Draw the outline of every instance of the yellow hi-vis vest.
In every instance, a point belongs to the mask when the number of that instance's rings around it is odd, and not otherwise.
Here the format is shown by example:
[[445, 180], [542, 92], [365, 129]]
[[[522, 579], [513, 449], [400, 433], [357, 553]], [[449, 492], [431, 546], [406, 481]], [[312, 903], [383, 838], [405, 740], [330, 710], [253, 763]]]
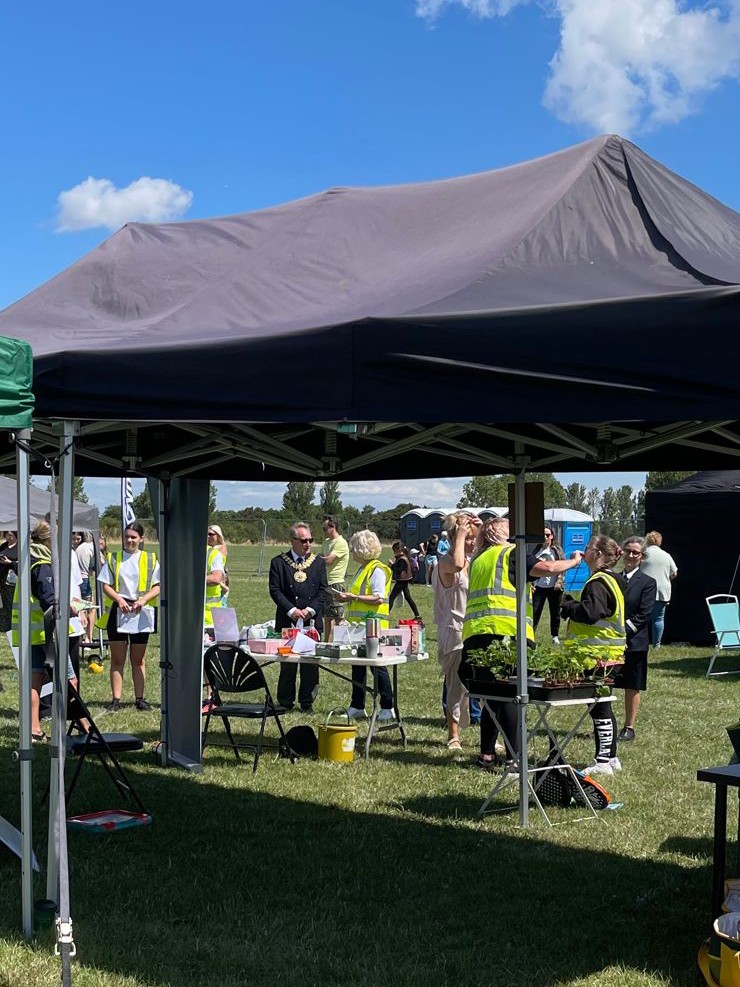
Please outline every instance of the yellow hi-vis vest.
[[606, 583], [616, 599], [616, 608], [614, 614], [603, 618], [592, 624], [580, 623], [572, 619], [568, 622], [567, 637], [573, 640], [579, 645], [598, 647], [600, 659], [618, 661], [623, 655], [626, 646], [625, 609], [624, 595], [617, 579], [610, 573], [598, 571], [591, 575], [584, 586], [596, 578]]
[[[207, 626], [213, 626], [213, 619], [211, 613], [211, 609], [222, 606], [222, 595], [224, 587], [220, 584], [210, 584], [206, 583], [205, 590], [205, 600], [204, 623]], [[210, 573], [216, 554], [221, 554], [219, 550], [215, 547], [209, 549], [207, 556], [206, 576]]]
[[[469, 587], [462, 633], [463, 641], [478, 634], [489, 634], [511, 637], [516, 637], [516, 588], [509, 576], [509, 559], [515, 545], [493, 545], [472, 561], [469, 571]], [[526, 636], [528, 641], [534, 641], [533, 616], [531, 598], [531, 587], [527, 583], [526, 592]]]
[[[42, 645], [46, 643], [44, 619], [43, 611], [37, 599], [31, 595], [29, 599], [30, 609], [30, 619], [31, 645]], [[12, 604], [12, 645], [17, 648], [20, 644], [18, 631], [19, 617], [19, 583], [16, 583]], [[43, 564], [43, 559], [31, 564], [31, 570]], [[77, 632], [70, 623], [69, 630], [70, 636], [75, 636]]]
[[[138, 590], [139, 594], [144, 594], [152, 588], [152, 579], [157, 560], [156, 553], [141, 550], [139, 560], [139, 571]], [[106, 562], [111, 573], [113, 589], [119, 593], [120, 569], [123, 559], [123, 551], [119, 551], [106, 555]], [[104, 595], [104, 612], [96, 619], [95, 626], [100, 629], [107, 630], [108, 620], [113, 603], [109, 596]], [[150, 606], [158, 607], [158, 596], [148, 602]]]
[[389, 613], [388, 596], [392, 579], [392, 573], [389, 567], [379, 560], [375, 559], [367, 563], [357, 574], [349, 589], [348, 593], [360, 595], [372, 595], [371, 578], [374, 571], [378, 568], [382, 569], [385, 578], [384, 601], [376, 604], [354, 600], [347, 601], [346, 617], [350, 621], [360, 621], [369, 613], [380, 619], [381, 627], [389, 627]]

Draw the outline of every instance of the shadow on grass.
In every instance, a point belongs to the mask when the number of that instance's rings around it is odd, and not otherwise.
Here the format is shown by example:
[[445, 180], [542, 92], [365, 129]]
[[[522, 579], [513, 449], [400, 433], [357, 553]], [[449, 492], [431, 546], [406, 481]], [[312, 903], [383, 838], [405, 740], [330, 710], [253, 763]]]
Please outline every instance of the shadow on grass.
[[[548, 987], [577, 978], [596, 977], [608, 965], [651, 971], [672, 984], [696, 984], [695, 955], [708, 910], [709, 868], [683, 868], [675, 862], [635, 858], [615, 852], [560, 845], [536, 831], [509, 831], [496, 820], [464, 826], [455, 821], [477, 810], [478, 800], [469, 797], [413, 798], [402, 804], [415, 815], [374, 814], [262, 792], [247, 788], [230, 789], [177, 772], [142, 770], [127, 759], [126, 765], [155, 820], [152, 828], [105, 835], [70, 834], [73, 915], [80, 962], [145, 983], [186, 987], [289, 984], [299, 987], [334, 982], [368, 985], [386, 981], [405, 985], [534, 985]], [[95, 808], [119, 804], [102, 772], [90, 768], [80, 786]], [[0, 905], [0, 934], [16, 935], [10, 901]], [[271, 783], [291, 787], [290, 765], [274, 765]], [[0, 875], [7, 888], [18, 876], [3, 860]], [[608, 845], [608, 824], [598, 820], [584, 826], [601, 826]]]
[[[673, 676], [679, 676], [683, 678], [705, 678], [711, 656], [711, 652], [704, 656], [664, 659], [656, 660], [655, 652], [651, 652], [649, 661], [651, 669], [663, 671]], [[714, 668], [718, 668], [723, 659], [719, 658]], [[737, 667], [740, 673], [740, 665], [737, 660], [732, 667]], [[740, 654], [735, 657], [740, 661]]]
[[678, 853], [693, 859], [701, 858], [712, 859], [713, 853], [713, 840], [709, 838], [699, 837], [674, 836], [663, 841], [660, 845], [660, 851], [668, 853]]

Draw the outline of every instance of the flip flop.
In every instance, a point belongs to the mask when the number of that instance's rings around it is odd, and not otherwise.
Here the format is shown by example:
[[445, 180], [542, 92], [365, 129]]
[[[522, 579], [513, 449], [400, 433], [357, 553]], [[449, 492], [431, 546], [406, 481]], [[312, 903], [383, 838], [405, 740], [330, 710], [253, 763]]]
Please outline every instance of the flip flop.
[[32, 743], [44, 744], [48, 743], [48, 738], [46, 734], [42, 731], [39, 733], [32, 733]]

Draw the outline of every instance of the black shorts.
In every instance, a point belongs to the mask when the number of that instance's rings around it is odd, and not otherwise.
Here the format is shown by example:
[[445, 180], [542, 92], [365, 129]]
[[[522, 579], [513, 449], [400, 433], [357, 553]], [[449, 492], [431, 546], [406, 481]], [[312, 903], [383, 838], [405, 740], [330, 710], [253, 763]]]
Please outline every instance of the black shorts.
[[[117, 630], [117, 616], [119, 608], [117, 603], [113, 602], [110, 613], [107, 628], [107, 636], [109, 642], [126, 642], [132, 644], [147, 644], [150, 636], [147, 632], [133, 634], [123, 633]], [[132, 599], [126, 602], [133, 603]]]
[[626, 652], [624, 664], [620, 670], [616, 672], [614, 684], [616, 688], [645, 691], [647, 687], [647, 675], [648, 655], [647, 651]]

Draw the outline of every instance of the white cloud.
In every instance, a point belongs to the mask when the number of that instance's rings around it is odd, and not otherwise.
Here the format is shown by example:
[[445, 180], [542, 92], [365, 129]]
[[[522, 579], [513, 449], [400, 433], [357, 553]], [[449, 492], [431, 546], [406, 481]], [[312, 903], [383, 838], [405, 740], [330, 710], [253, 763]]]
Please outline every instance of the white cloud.
[[[628, 133], [677, 122], [698, 109], [702, 96], [727, 80], [740, 80], [740, 0], [723, 0], [712, 5], [691, 6], [683, 0], [541, 0], [542, 7], [561, 20], [560, 46], [550, 63], [550, 74], [544, 94], [544, 105], [565, 122], [586, 126], [597, 132]], [[417, 14], [428, 19], [439, 16], [447, 5], [457, 3], [481, 18], [506, 14], [517, 3], [491, 0], [417, 0]]]
[[88, 178], [76, 186], [58, 195], [57, 232], [66, 232], [103, 227], [116, 230], [129, 221], [162, 222], [181, 218], [192, 203], [193, 193], [168, 180], [142, 177], [134, 181], [126, 187], [119, 189], [108, 179]]
[[529, 2], [529, 0], [416, 0], [416, 11], [417, 15], [431, 21], [437, 19], [447, 6], [455, 5], [460, 6], [477, 16], [482, 17], [505, 16], [515, 7], [523, 3]]

